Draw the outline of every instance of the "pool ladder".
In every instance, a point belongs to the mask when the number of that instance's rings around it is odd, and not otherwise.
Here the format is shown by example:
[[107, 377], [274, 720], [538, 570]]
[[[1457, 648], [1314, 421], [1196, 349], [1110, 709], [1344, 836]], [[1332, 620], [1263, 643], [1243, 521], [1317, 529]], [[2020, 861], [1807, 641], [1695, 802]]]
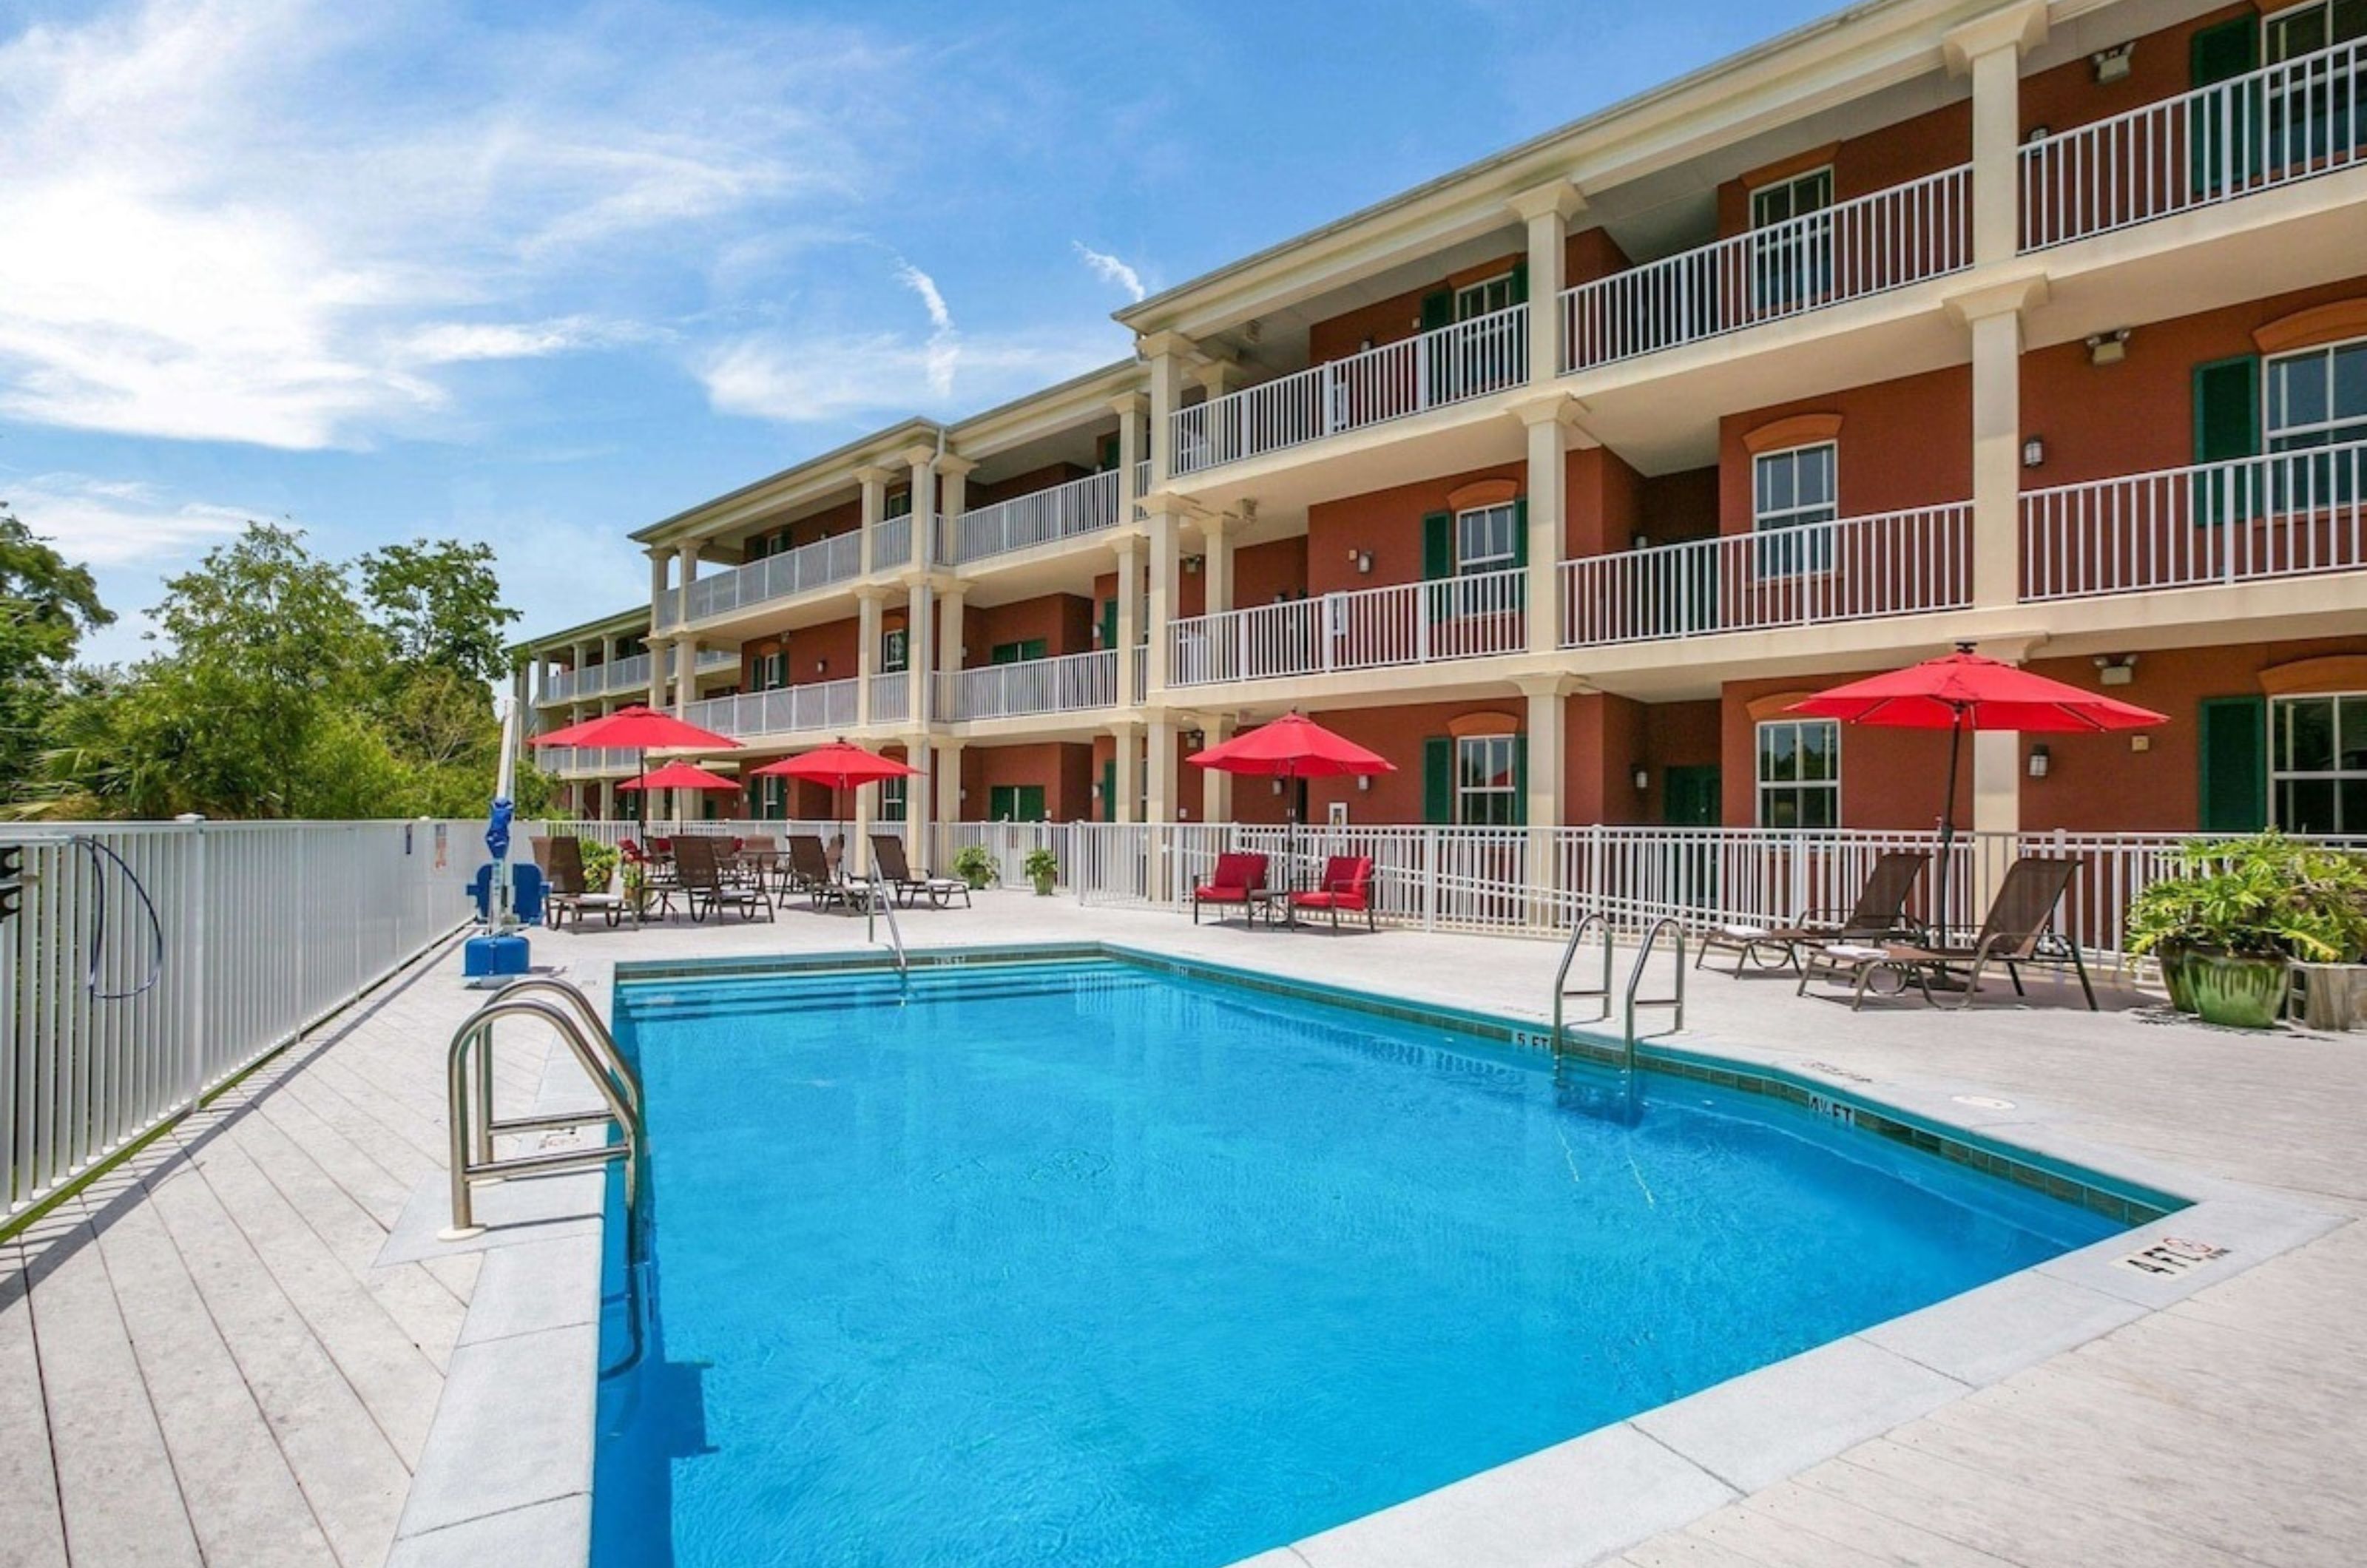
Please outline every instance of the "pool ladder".
[[[447, 1114], [451, 1222], [439, 1239], [459, 1241], [484, 1233], [474, 1213], [475, 1186], [481, 1182], [544, 1176], [621, 1164], [625, 1224], [624, 1246], [630, 1349], [622, 1363], [602, 1370], [605, 1377], [628, 1369], [640, 1358], [643, 1334], [641, 1274], [648, 1258], [643, 1207], [647, 1137], [641, 1083], [588, 998], [575, 986], [550, 976], [526, 976], [511, 982], [493, 994], [454, 1032], [447, 1051]], [[533, 1018], [556, 1032], [600, 1097], [600, 1108], [519, 1117], [498, 1117], [494, 1108], [493, 1043], [496, 1025], [505, 1018]], [[592, 1129], [613, 1134], [598, 1144], [504, 1155], [495, 1148], [496, 1136]]]
[[[1639, 1009], [1666, 1007], [1673, 1013], [1666, 1033], [1683, 1029], [1685, 940], [1682, 923], [1671, 918], [1661, 918], [1649, 926], [1631, 964], [1622, 998], [1624, 1055], [1623, 1070], [1633, 1072], [1639, 1036], [1637, 1022]], [[1556, 975], [1550, 1047], [1557, 1055], [1566, 1050], [1566, 1005], [1572, 1000], [1594, 1000], [1601, 1005], [1593, 1022], [1609, 1019], [1613, 1004], [1613, 941], [1609, 921], [1601, 912], [1582, 914], [1567, 942]], [[1665, 935], [1674, 946], [1674, 989], [1667, 996], [1638, 996], [1647, 964]], [[1600, 976], [1598, 984], [1572, 988], [1569, 983], [1571, 968], [1591, 934], [1599, 940]]]

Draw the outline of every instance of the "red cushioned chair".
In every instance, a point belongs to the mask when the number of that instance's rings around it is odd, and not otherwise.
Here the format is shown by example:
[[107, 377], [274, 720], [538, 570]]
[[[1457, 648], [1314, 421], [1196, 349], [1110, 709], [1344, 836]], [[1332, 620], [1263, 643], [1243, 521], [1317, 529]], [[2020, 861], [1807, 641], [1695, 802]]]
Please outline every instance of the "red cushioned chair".
[[1329, 909], [1332, 929], [1338, 929], [1342, 910], [1365, 913], [1368, 930], [1376, 929], [1371, 886], [1376, 864], [1371, 857], [1330, 856], [1317, 889], [1292, 893], [1290, 900], [1294, 909]]
[[1219, 854], [1215, 869], [1206, 878], [1195, 880], [1193, 890], [1193, 921], [1199, 924], [1199, 913], [1203, 905], [1244, 907], [1245, 919], [1251, 894], [1264, 888], [1269, 857], [1260, 853], [1228, 852]]

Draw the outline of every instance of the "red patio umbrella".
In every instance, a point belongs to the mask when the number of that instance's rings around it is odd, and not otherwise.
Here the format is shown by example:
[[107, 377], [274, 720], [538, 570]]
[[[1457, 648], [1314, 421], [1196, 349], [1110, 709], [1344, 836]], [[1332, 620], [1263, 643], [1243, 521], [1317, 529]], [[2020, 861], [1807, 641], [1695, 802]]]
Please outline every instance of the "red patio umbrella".
[[[1376, 753], [1331, 731], [1294, 710], [1276, 719], [1191, 755], [1187, 760], [1196, 766], [1229, 773], [1297, 779], [1319, 776], [1370, 775], [1398, 771], [1395, 765]], [[1285, 866], [1293, 860], [1297, 813], [1295, 798], [1286, 808]]]
[[662, 789], [682, 789], [725, 792], [737, 792], [742, 786], [738, 781], [710, 773], [688, 762], [677, 761], [664, 765], [659, 769], [623, 782], [616, 786], [618, 791], [651, 791]]
[[1958, 764], [1963, 735], [1967, 729], [2060, 733], [2124, 730], [2167, 723], [2165, 715], [2063, 683], [1975, 653], [1965, 642], [1949, 655], [1830, 689], [1790, 706], [1789, 712], [1879, 727], [1948, 730], [1951, 734], [1945, 801], [1941, 820], [1941, 852], [1934, 912], [1939, 924], [1945, 922]]
[[802, 779], [830, 784], [833, 795], [832, 807], [835, 811], [837, 792], [888, 779], [917, 775], [918, 770], [840, 739], [814, 750], [778, 760], [750, 770], [752, 776], [778, 776]]
[[[646, 750], [652, 749], [683, 748], [703, 750], [737, 749], [740, 742], [639, 704], [531, 738], [535, 746], [634, 749], [639, 771], [646, 775]], [[645, 823], [646, 794], [636, 792], [636, 826]]]

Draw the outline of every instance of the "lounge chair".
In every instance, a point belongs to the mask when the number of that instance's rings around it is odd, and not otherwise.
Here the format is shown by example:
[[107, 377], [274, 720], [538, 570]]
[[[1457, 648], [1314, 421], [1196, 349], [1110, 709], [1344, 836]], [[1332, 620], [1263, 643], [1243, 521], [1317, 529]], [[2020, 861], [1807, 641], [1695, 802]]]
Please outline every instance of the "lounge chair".
[[580, 930], [583, 915], [587, 909], [603, 915], [607, 925], [614, 928], [626, 911], [625, 899], [604, 889], [595, 892], [588, 887], [579, 839], [571, 835], [530, 840], [533, 860], [545, 875], [544, 918], [553, 931], [559, 928], [563, 914]]
[[[1970, 945], [1886, 943], [1863, 945], [1841, 943], [1819, 947], [1803, 960], [1799, 992], [1804, 994], [1810, 978], [1821, 976], [1853, 986], [1852, 1011], [1861, 1006], [1873, 976], [1885, 970], [1898, 976], [1901, 991], [1911, 981], [1931, 1005], [1967, 1008], [1989, 964], [2003, 964], [2018, 996], [2025, 995], [2020, 971], [2026, 964], [2075, 971], [2090, 1011], [2099, 1006], [2077, 943], [2051, 933], [2051, 919], [2081, 863], [2071, 858], [2030, 856], [2017, 860], [2009, 870], [1975, 941]], [[1963, 999], [1943, 1003], [1934, 992], [1935, 982], [1946, 995], [1961, 983]]]
[[815, 908], [849, 902], [848, 891], [821, 838], [810, 835], [795, 835], [788, 839], [784, 886], [786, 891], [807, 894]]
[[1928, 861], [1920, 852], [1897, 851], [1881, 853], [1851, 910], [1808, 910], [1787, 925], [1768, 929], [1738, 925], [1713, 928], [1698, 935], [1694, 967], [1699, 969], [1712, 950], [1734, 952], [1736, 976], [1752, 962], [1772, 970], [1801, 964], [1800, 948], [1837, 942], [1864, 944], [1912, 939], [1921, 934], [1905, 914], [1905, 903]]
[[1292, 892], [1289, 898], [1294, 922], [1298, 909], [1330, 910], [1331, 928], [1338, 930], [1342, 911], [1365, 913], [1368, 930], [1376, 929], [1372, 885], [1376, 862], [1370, 857], [1330, 856], [1316, 889]]
[[1192, 892], [1194, 924], [1198, 924], [1202, 906], [1242, 907], [1246, 920], [1252, 901], [1251, 895], [1264, 890], [1269, 857], [1260, 853], [1236, 852], [1220, 853], [1213, 871], [1204, 879], [1195, 879]]
[[966, 908], [972, 907], [971, 889], [965, 878], [939, 875], [931, 871], [918, 876], [912, 875], [901, 840], [894, 834], [875, 833], [870, 836], [872, 861], [879, 879], [889, 885], [908, 908], [923, 897], [935, 908], [947, 908], [954, 897], [958, 896]]
[[760, 908], [766, 921], [774, 918], [772, 902], [763, 889], [727, 879], [722, 863], [722, 846], [708, 836], [684, 835], [674, 841], [675, 863], [681, 888], [693, 921], [702, 921], [706, 914], [728, 907], [737, 908], [744, 919], [753, 919]]

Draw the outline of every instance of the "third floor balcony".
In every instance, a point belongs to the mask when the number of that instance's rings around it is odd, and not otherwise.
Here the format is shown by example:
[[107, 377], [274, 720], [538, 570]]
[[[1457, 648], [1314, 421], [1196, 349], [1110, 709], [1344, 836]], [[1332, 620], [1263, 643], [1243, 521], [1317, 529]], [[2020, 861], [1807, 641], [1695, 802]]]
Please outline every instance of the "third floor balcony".
[[1169, 684], [1186, 686], [1296, 677], [1519, 653], [1526, 648], [1524, 570], [1512, 569], [1332, 593], [1176, 621], [1171, 628]]
[[987, 666], [948, 673], [939, 677], [940, 717], [956, 720], [976, 720], [1079, 711], [1113, 706], [1117, 703], [1117, 650], [1107, 649]]

